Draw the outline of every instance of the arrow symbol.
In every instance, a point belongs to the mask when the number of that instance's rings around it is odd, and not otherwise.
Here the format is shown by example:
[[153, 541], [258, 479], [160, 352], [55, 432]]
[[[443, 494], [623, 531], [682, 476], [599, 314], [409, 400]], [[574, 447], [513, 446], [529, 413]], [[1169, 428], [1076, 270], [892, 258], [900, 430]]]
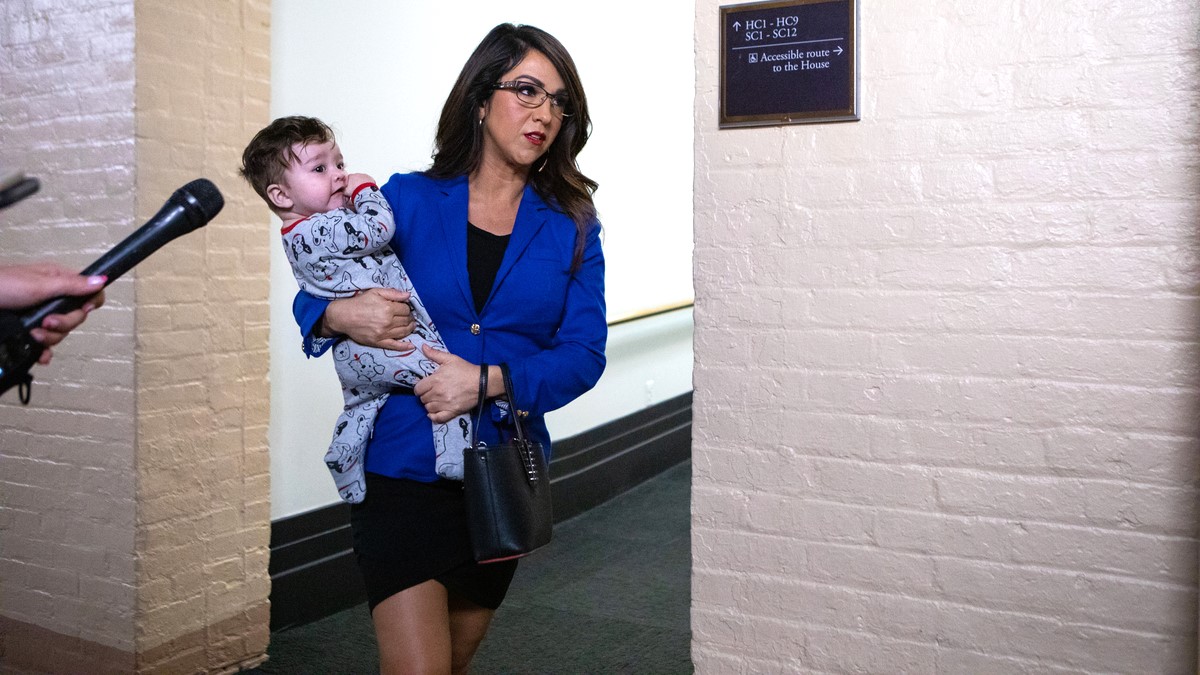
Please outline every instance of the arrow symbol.
[[741, 26], [741, 25], [740, 21], [735, 21], [734, 25], [733, 23], [733, 28], [735, 32], [740, 30]]
[[837, 47], [836, 48], [836, 53], [839, 57], [842, 54], [844, 50], [839, 46]]

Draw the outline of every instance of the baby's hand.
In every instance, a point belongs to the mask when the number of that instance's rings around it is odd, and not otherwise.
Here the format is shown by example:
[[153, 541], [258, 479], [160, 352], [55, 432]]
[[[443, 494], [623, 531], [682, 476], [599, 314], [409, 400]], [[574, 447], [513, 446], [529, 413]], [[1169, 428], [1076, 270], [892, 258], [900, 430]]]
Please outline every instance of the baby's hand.
[[346, 180], [346, 186], [345, 191], [348, 198], [354, 194], [363, 184], [375, 184], [374, 179], [370, 175], [359, 173], [352, 173], [347, 175]]

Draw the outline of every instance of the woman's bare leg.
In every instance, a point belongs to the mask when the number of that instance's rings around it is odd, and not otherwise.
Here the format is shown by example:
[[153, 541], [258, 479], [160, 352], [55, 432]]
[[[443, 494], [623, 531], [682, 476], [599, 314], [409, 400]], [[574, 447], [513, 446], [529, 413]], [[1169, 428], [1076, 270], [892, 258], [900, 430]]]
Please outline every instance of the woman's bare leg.
[[494, 615], [494, 611], [448, 593], [439, 582], [430, 580], [391, 596], [376, 606], [372, 613], [380, 657], [380, 675], [465, 675]]
[[439, 582], [430, 580], [404, 590], [379, 603], [372, 612], [372, 616], [379, 650], [381, 675], [450, 675], [452, 662], [451, 619], [447, 591]]
[[457, 596], [449, 595], [449, 620], [452, 655], [452, 675], [464, 675], [468, 673], [470, 664], [487, 631], [495, 611], [485, 608]]

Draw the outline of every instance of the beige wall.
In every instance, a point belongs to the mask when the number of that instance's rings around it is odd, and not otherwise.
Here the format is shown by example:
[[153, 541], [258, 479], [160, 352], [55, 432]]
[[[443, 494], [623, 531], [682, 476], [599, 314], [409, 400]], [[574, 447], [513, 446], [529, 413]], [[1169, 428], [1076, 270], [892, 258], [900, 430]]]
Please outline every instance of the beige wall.
[[1200, 417], [1200, 246], [1198, 242], [1200, 93], [1199, 8], [1194, 1], [860, 3], [862, 122], [718, 131], [718, 2], [697, 2], [695, 231], [696, 335], [693, 527], [693, 654], [698, 673], [892, 672], [1195, 672], [1197, 637], [1197, 464]]
[[262, 226], [263, 204], [236, 174], [244, 144], [269, 120], [269, 0], [214, 0], [184, 4], [137, 0], [137, 125], [139, 217], [148, 218], [162, 205], [159, 197], [197, 177], [208, 177], [221, 187], [227, 203], [221, 215], [199, 232], [189, 246], [172, 247], [147, 262], [138, 275], [138, 530], [139, 590], [137, 606], [139, 666], [165, 672], [209, 671], [263, 654], [269, 635], [269, 458], [266, 435], [269, 420], [268, 349], [268, 257], [271, 232]]
[[0, 213], [0, 259], [10, 262], [46, 257], [81, 268], [153, 215], [176, 188], [199, 176], [213, 180], [225, 195], [226, 207], [210, 225], [165, 247], [109, 288], [108, 304], [58, 349], [52, 366], [37, 369], [32, 407], [22, 409], [11, 392], [0, 403], [0, 672], [217, 672], [261, 660], [268, 638], [269, 484], [267, 470], [267, 233], [263, 230], [261, 205], [235, 174], [242, 145], [267, 120], [269, 88], [269, 2], [232, 0], [185, 4], [115, 1], [4, 3], [0, 22], [0, 166], [24, 170], [44, 183], [39, 195]]

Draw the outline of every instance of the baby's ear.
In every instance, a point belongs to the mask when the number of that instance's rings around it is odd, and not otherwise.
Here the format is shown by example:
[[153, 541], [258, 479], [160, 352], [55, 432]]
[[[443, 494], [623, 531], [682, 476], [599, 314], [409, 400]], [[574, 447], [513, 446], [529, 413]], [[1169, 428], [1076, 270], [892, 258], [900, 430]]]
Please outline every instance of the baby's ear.
[[270, 202], [274, 208], [282, 210], [290, 209], [294, 202], [288, 195], [285, 187], [278, 184], [272, 184], [267, 187], [266, 192]]

